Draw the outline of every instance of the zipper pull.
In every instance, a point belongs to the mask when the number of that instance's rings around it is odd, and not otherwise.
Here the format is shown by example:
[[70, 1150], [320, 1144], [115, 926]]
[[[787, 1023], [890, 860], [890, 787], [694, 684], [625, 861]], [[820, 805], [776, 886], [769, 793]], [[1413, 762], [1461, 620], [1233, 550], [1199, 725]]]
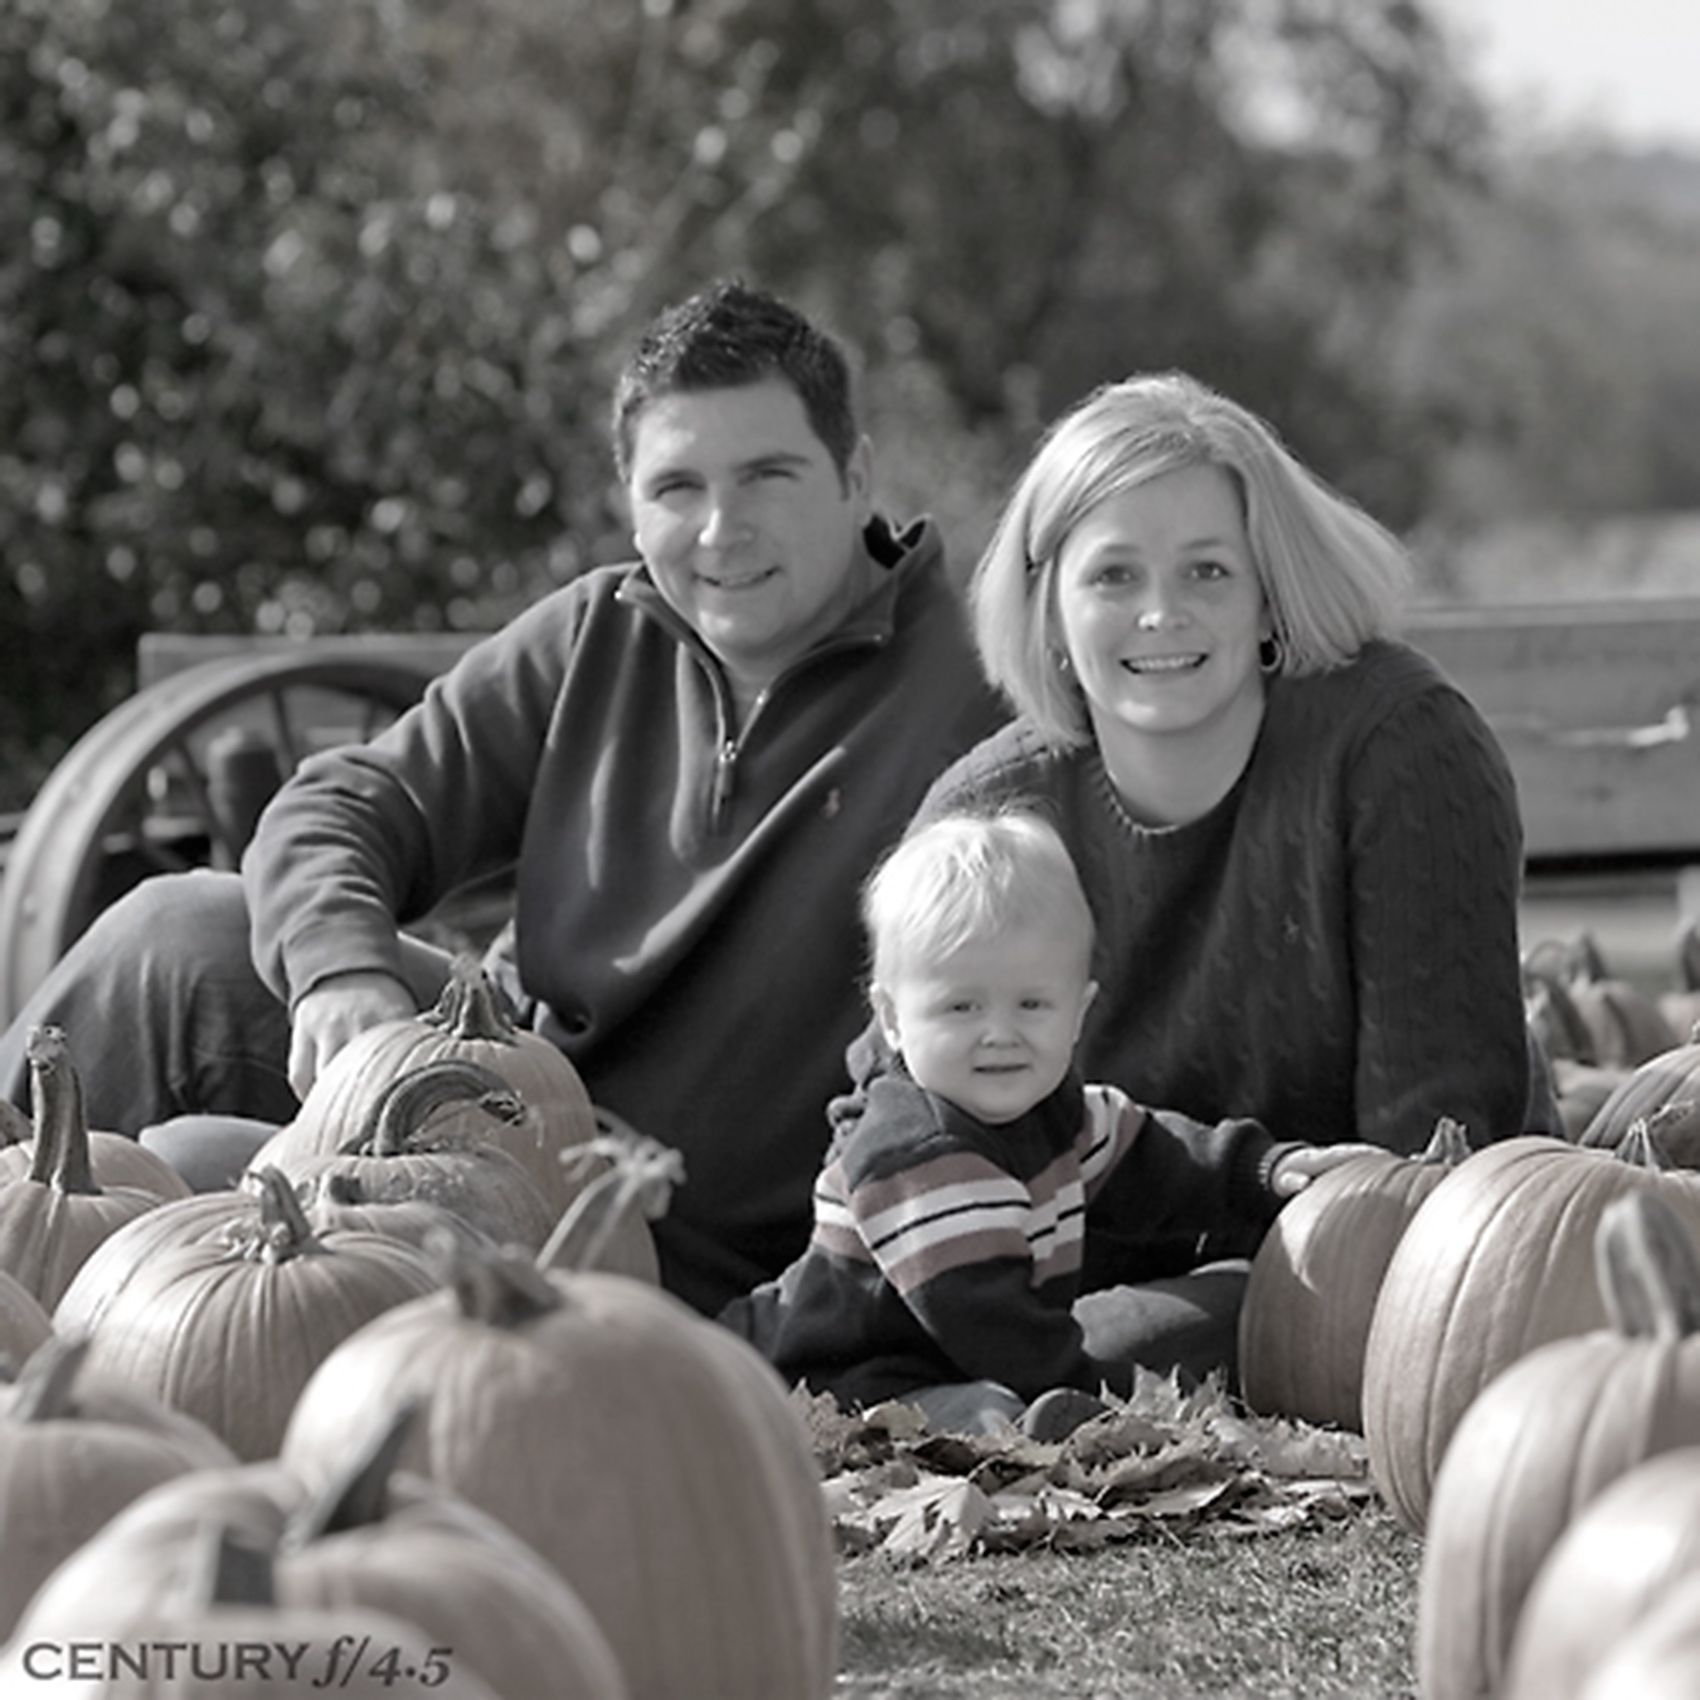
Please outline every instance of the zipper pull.
[[737, 748], [735, 741], [728, 739], [719, 744], [716, 756], [711, 798], [711, 819], [716, 828], [720, 825], [731, 797], [733, 785]]

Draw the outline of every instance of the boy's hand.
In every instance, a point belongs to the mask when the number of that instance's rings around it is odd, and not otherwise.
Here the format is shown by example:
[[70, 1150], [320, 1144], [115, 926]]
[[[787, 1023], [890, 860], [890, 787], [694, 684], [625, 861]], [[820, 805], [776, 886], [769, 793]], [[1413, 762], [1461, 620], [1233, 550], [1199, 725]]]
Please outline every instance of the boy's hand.
[[1384, 1148], [1366, 1143], [1346, 1143], [1327, 1146], [1307, 1146], [1283, 1154], [1276, 1162], [1270, 1174], [1270, 1185], [1276, 1196], [1285, 1199], [1295, 1196], [1319, 1175], [1348, 1161], [1368, 1156], [1386, 1155]]

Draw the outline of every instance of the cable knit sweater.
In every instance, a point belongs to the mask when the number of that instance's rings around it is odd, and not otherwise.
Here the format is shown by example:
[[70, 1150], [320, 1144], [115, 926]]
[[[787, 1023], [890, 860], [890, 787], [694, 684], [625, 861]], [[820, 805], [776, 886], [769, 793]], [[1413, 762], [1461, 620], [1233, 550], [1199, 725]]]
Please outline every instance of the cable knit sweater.
[[[1482, 717], [1424, 655], [1398, 643], [1373, 642], [1351, 663], [1319, 675], [1273, 680], [1253, 757], [1228, 796], [1199, 820], [1162, 830], [1138, 826], [1123, 813], [1095, 748], [1053, 751], [1022, 721], [997, 732], [954, 765], [930, 790], [921, 817], [995, 800], [1035, 800], [1050, 813], [1077, 862], [1099, 929], [1093, 972], [1100, 985], [1077, 1053], [1085, 1076], [1118, 1084], [1140, 1103], [1173, 1107], [1206, 1121], [1253, 1116], [1278, 1138], [1330, 1143], [1361, 1139], [1404, 1153], [1422, 1148], [1442, 1113], [1462, 1121], [1476, 1144], [1522, 1132], [1530, 1079], [1516, 941], [1522, 834], [1511, 770]], [[1118, 1228], [1140, 1243], [1149, 1238], [1111, 1184], [1093, 1211], [1111, 1276], [1128, 1279], [1177, 1267], [1173, 1253], [1144, 1263], [1110, 1255]], [[868, 1074], [863, 1048], [880, 1044], [872, 1027], [852, 1047], [851, 1078]]]

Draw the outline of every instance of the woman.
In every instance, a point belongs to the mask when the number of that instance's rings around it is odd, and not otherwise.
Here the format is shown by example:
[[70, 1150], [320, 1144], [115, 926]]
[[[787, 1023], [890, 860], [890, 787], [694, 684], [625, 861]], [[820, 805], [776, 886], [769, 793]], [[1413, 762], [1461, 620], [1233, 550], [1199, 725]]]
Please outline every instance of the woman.
[[[1022, 797], [1049, 811], [1078, 865], [1100, 929], [1092, 973], [1100, 987], [1081, 1038], [1083, 1075], [1205, 1121], [1253, 1116], [1277, 1138], [1418, 1150], [1442, 1114], [1462, 1121], [1477, 1144], [1546, 1124], [1528, 1115], [1531, 1073], [1517, 962], [1521, 827], [1511, 771], [1481, 716], [1425, 657], [1393, 639], [1408, 556], [1386, 529], [1306, 471], [1262, 420], [1190, 377], [1165, 373], [1102, 387], [1052, 429], [1021, 478], [974, 577], [971, 600], [982, 662], [1019, 717], [956, 763], [931, 789], [918, 818]], [[1087, 1285], [1143, 1280], [1198, 1264], [1205, 1248], [1152, 1229], [1148, 1203], [1107, 1186], [1089, 1219]], [[887, 1065], [871, 1032], [851, 1052], [858, 1080]]]

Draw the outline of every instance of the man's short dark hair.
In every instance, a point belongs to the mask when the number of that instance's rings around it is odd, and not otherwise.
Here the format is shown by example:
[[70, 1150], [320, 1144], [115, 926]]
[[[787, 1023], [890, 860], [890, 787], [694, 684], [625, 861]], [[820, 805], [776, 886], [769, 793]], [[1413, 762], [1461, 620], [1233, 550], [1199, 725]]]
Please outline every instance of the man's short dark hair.
[[797, 390], [812, 428], [844, 475], [858, 439], [849, 364], [840, 344], [794, 309], [773, 296], [734, 279], [717, 282], [662, 312], [649, 326], [620, 374], [614, 392], [612, 437], [617, 468], [622, 479], [628, 477], [637, 416], [653, 401], [669, 393], [741, 386], [779, 377]]

